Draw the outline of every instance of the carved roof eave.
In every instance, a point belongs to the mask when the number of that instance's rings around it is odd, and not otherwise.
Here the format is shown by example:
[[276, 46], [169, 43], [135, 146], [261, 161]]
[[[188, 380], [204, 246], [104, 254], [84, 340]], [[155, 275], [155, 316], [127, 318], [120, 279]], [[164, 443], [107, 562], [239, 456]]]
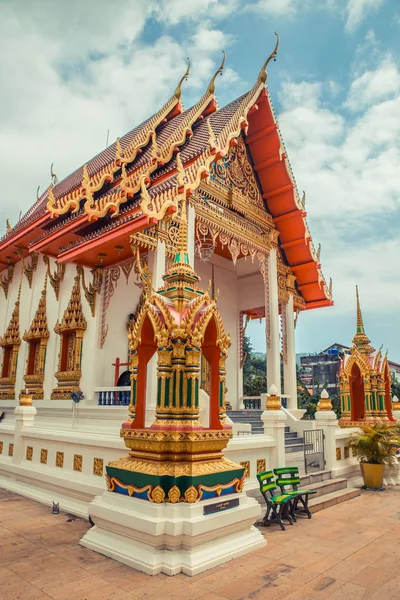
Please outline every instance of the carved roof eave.
[[[132, 163], [136, 158], [138, 154], [150, 141], [155, 130], [170, 114], [180, 103], [180, 94], [174, 94], [166, 104], [156, 113], [142, 125], [137, 128], [138, 130], [128, 144], [123, 149], [119, 138], [115, 145], [115, 159], [90, 176], [89, 176], [86, 164], [83, 168], [83, 177], [80, 185], [56, 200], [52, 185], [49, 189], [48, 196], [47, 208], [51, 215], [62, 215], [70, 211], [74, 213], [78, 211], [82, 200], [86, 200], [89, 208], [94, 206], [93, 194], [99, 191], [104, 187], [105, 183], [111, 183], [114, 179], [114, 174], [125, 164]], [[84, 207], [87, 213], [88, 208]]]

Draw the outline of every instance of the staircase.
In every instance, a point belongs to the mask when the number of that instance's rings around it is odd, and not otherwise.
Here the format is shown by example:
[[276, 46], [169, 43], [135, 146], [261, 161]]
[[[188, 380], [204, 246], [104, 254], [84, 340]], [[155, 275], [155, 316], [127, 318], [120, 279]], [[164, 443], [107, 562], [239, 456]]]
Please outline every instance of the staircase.
[[[235, 410], [227, 411], [228, 416], [234, 423], [246, 423], [251, 425], [251, 434], [264, 434], [264, 426], [261, 418], [262, 410], [250, 409], [252, 410]], [[298, 433], [291, 431], [289, 426], [285, 426], [285, 448], [286, 454], [289, 453], [303, 451], [303, 438], [298, 437]]]
[[309, 498], [309, 507], [311, 513], [315, 513], [332, 506], [346, 501], [361, 495], [361, 488], [348, 487], [348, 482], [346, 478], [332, 478], [332, 471], [320, 471], [322, 472], [312, 473], [301, 477], [300, 489], [311, 489], [317, 492]]

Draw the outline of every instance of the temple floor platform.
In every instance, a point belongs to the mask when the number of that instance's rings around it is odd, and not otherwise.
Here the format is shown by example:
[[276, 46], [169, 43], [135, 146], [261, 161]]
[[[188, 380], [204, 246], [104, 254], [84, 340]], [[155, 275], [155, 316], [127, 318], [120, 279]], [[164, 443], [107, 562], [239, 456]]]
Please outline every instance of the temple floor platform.
[[212, 600], [269, 599], [305, 600], [328, 598], [332, 600], [357, 599], [392, 600], [400, 598], [400, 487], [391, 486], [382, 492], [363, 491], [358, 497], [315, 514], [311, 520], [301, 518], [284, 532], [275, 526], [262, 530], [268, 542], [265, 547], [194, 577], [158, 575], [151, 577], [80, 546], [79, 541], [90, 527], [88, 521], [63, 513], [54, 516], [48, 507], [0, 489], [0, 598], [10, 600], [142, 600], [156, 598], [160, 600], [190, 600], [203, 599]]

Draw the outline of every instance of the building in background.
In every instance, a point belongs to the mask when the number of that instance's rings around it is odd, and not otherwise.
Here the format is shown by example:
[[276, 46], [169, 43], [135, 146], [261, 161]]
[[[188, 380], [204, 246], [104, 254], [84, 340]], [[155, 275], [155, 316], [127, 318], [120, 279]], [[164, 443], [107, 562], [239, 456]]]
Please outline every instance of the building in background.
[[[318, 353], [310, 354], [298, 354], [297, 357], [299, 373], [299, 377], [304, 386], [313, 394], [318, 389], [327, 384], [326, 388], [330, 395], [339, 394], [338, 374], [341, 360], [345, 354], [350, 354], [350, 347], [339, 343], [335, 343]], [[388, 360], [388, 364], [392, 377], [400, 381], [400, 364], [393, 361]]]

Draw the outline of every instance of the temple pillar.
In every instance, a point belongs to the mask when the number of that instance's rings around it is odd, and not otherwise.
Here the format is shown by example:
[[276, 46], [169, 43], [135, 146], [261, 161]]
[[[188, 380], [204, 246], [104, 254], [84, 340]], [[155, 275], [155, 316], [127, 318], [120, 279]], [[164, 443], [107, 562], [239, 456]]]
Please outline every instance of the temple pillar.
[[[150, 426], [154, 420], [157, 401], [157, 354], [156, 352], [149, 361], [147, 367], [146, 405], [145, 423], [146, 427]], [[163, 284], [162, 276], [165, 272], [166, 258], [165, 242], [158, 237], [157, 248], [154, 252], [149, 252], [148, 260], [148, 264], [152, 277], [152, 285], [154, 289], [160, 288]]]
[[289, 293], [289, 298], [288, 302], [284, 303], [283, 308], [286, 314], [286, 359], [284, 362], [284, 391], [285, 395], [289, 395], [287, 402], [287, 408], [290, 410], [297, 410], [297, 385], [296, 364], [295, 341], [294, 311], [293, 308], [293, 295]]
[[269, 390], [271, 385], [275, 385], [279, 396], [281, 395], [280, 353], [279, 311], [277, 271], [277, 250], [271, 247], [268, 257], [268, 298], [266, 298], [266, 304], [268, 301], [268, 311], [266, 305], [267, 355], [267, 385]]

